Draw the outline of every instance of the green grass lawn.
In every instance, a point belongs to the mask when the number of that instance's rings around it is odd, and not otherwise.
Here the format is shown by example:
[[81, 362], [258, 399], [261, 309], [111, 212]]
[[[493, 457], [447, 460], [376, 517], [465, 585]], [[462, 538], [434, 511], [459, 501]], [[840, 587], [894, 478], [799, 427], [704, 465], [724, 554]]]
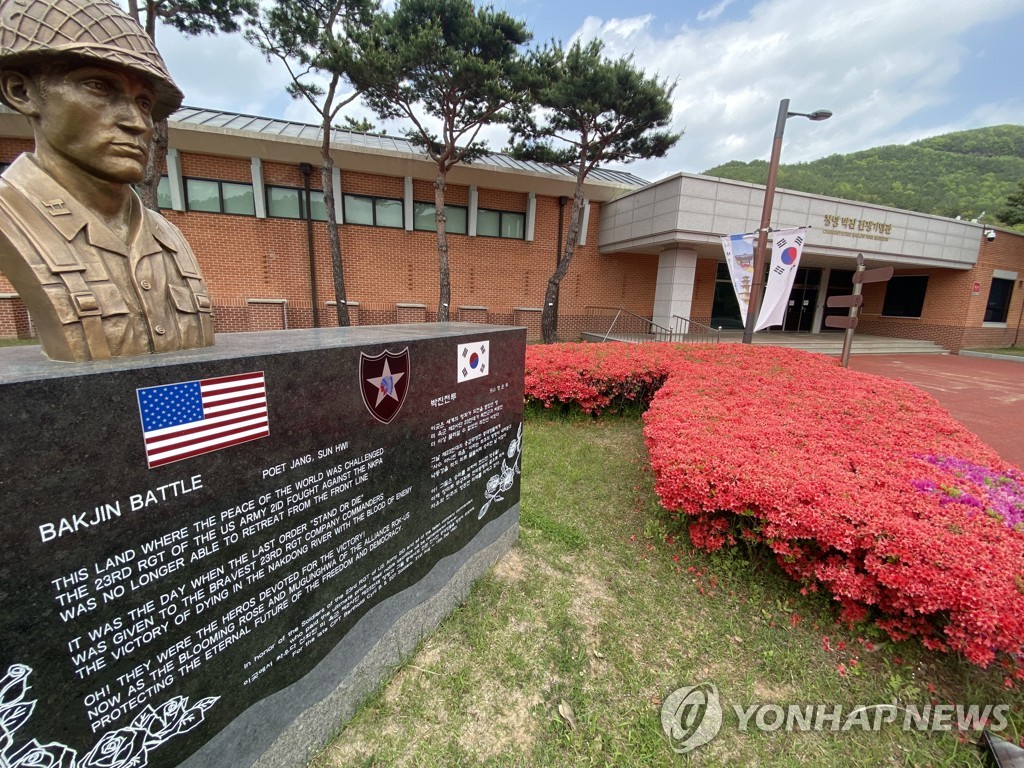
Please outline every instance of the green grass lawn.
[[[982, 766], [972, 732], [909, 732], [884, 723], [878, 731], [774, 732], [742, 731], [732, 705], [825, 703], [842, 705], [955, 703], [1010, 704], [1010, 725], [1001, 735], [1015, 742], [1024, 736], [1021, 690], [1006, 690], [1001, 669], [979, 670], [953, 657], [926, 651], [916, 643], [894, 644], [872, 628], [839, 626], [827, 596], [801, 593], [800, 587], [780, 574], [769, 557], [733, 551], [709, 555], [690, 550], [684, 533], [666, 530], [653, 490], [638, 418], [553, 419], [531, 414], [525, 428], [520, 542], [473, 590], [470, 596], [368, 702], [311, 765], [317, 768], [348, 766], [756, 766]], [[718, 738], [682, 758], [673, 752], [660, 726], [660, 706], [674, 689], [707, 681], [717, 686], [725, 714]]]
[[38, 344], [38, 339], [33, 338], [31, 339], [4, 338], [0, 338], [0, 348], [5, 347], [27, 345]]

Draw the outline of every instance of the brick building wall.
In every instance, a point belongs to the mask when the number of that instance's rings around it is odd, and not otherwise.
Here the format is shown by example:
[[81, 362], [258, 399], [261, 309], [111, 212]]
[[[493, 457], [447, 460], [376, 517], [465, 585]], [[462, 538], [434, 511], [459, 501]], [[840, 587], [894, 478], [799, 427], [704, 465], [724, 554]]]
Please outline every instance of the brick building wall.
[[[180, 153], [181, 172], [182, 176], [233, 182], [250, 183], [252, 179], [250, 161], [243, 158], [228, 157], [193, 153]], [[301, 180], [292, 186], [301, 186]], [[271, 182], [267, 183], [284, 183], [282, 182]]]
[[13, 292], [0, 293], [0, 338], [12, 338], [25, 339], [33, 337], [34, 333], [23, 301]]
[[709, 326], [711, 321], [718, 262], [712, 259], [698, 258], [695, 273], [695, 281], [690, 320]]
[[[306, 221], [201, 212], [164, 210], [165, 218], [179, 227], [197, 255], [212, 296], [216, 332], [252, 331], [313, 326], [312, 281]], [[540, 338], [539, 311], [557, 255], [558, 198], [537, 195], [534, 241], [448, 233], [452, 315], [476, 322], [527, 325], [531, 338]], [[376, 324], [436, 320], [439, 285], [436, 232], [347, 224], [339, 227], [346, 294], [353, 324]], [[587, 305], [613, 304], [650, 317], [656, 277], [656, 258], [600, 255], [597, 246], [600, 205], [593, 203], [586, 245], [577, 247], [573, 263], [561, 285], [559, 332], [564, 339], [575, 339], [583, 329]], [[335, 290], [326, 222], [312, 222], [319, 321], [321, 326], [336, 325]], [[182, 176], [251, 183], [250, 159], [180, 152]], [[395, 198], [404, 197], [404, 178], [340, 170], [342, 193]], [[480, 208], [527, 213], [527, 193], [478, 188], [478, 204]], [[27, 316], [19, 298], [0, 298], [0, 336], [29, 335]], [[305, 182], [297, 165], [266, 161], [262, 163], [264, 184], [301, 188]], [[0, 139], [0, 162], [9, 162], [21, 151], [31, 150], [31, 141]], [[469, 187], [451, 184], [446, 187], [446, 201], [453, 205], [469, 205]], [[431, 181], [414, 180], [414, 201], [434, 203], [434, 188]], [[0, 293], [13, 294], [13, 287], [0, 276]], [[319, 189], [319, 173], [313, 172], [312, 187]]]
[[[314, 263], [311, 268], [305, 220], [166, 210], [163, 215], [180, 228], [196, 252], [211, 291], [217, 333], [313, 326], [313, 270], [321, 326], [337, 325], [333, 271], [325, 222], [312, 222]], [[1013, 343], [1024, 295], [1024, 235], [1000, 230], [994, 242], [982, 241], [978, 265], [973, 270], [901, 269], [897, 275], [928, 275], [928, 288], [920, 318], [882, 317], [886, 285], [867, 285], [859, 330], [872, 334], [933, 340], [954, 351], [970, 346], [1004, 346]], [[453, 317], [473, 322], [525, 325], [530, 339], [540, 337], [540, 315], [547, 284], [558, 257], [559, 198], [537, 194], [533, 241], [448, 233]], [[352, 324], [382, 324], [436, 319], [439, 288], [436, 232], [347, 224], [339, 228], [346, 292]], [[597, 247], [601, 204], [593, 202], [585, 244], [577, 247], [573, 262], [559, 289], [559, 334], [564, 339], [576, 339], [588, 326], [588, 306], [621, 307], [641, 317], [651, 317], [657, 277], [658, 256], [638, 254], [600, 254]], [[246, 183], [251, 182], [251, 159], [180, 152], [183, 176]], [[404, 178], [341, 169], [342, 193], [403, 199]], [[994, 269], [1018, 272], [1006, 324], [998, 327], [982, 322]], [[33, 332], [23, 305], [8, 281], [0, 274], [0, 337], [27, 337]], [[717, 263], [713, 258], [697, 259], [691, 319], [704, 324], [710, 321]], [[479, 208], [527, 213], [527, 193], [479, 187]], [[300, 188], [305, 182], [297, 164], [263, 161], [264, 184]], [[9, 162], [33, 145], [30, 140], [0, 138], [0, 162]], [[449, 183], [445, 199], [451, 205], [469, 205], [469, 187]], [[434, 203], [434, 187], [430, 180], [413, 180], [413, 200]], [[319, 173], [313, 172], [312, 185], [319, 189]], [[564, 207], [564, 231], [571, 208]]]
[[35, 143], [30, 139], [7, 138], [0, 138], [0, 162], [10, 163], [20, 154], [24, 152], [31, 152]]
[[[1024, 234], [999, 230], [995, 241], [982, 240], [977, 264], [972, 270], [912, 269], [895, 270], [894, 276], [928, 276], [928, 282], [920, 318], [887, 317], [882, 314], [887, 284], [881, 283], [864, 285], [864, 303], [857, 331], [874, 335], [933, 341], [954, 352], [973, 347], [1002, 347], [1011, 345], [1016, 337], [1024, 296]], [[1018, 273], [1013, 288], [1006, 322], [1002, 324], [984, 323], [984, 317], [995, 270]]]
[[[11, 284], [1, 272], [0, 275], [0, 338], [26, 338], [28, 334], [28, 319], [19, 317], [25, 312], [23, 301], [17, 297]], [[33, 148], [33, 142], [29, 140], [6, 138], [0, 138], [0, 162], [10, 163], [24, 152], [30, 152]]]

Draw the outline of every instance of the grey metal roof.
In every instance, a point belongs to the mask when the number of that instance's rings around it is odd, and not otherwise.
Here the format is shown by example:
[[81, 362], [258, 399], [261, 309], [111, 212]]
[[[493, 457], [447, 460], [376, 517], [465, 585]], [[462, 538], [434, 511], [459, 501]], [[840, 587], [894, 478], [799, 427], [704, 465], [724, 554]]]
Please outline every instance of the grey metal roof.
[[[223, 111], [184, 106], [171, 116], [170, 121], [178, 124], [211, 127], [270, 136], [281, 136], [319, 142], [321, 135], [321, 127], [310, 124]], [[404, 153], [422, 158], [424, 153], [404, 137], [353, 132], [335, 128], [332, 132], [331, 141], [332, 145], [361, 147], [390, 152]], [[519, 160], [500, 153], [491, 153], [473, 162], [485, 165], [572, 179], [575, 175], [571, 169], [550, 164]], [[591, 172], [588, 178], [625, 186], [637, 187], [646, 186], [649, 182], [628, 172], [598, 168]]]

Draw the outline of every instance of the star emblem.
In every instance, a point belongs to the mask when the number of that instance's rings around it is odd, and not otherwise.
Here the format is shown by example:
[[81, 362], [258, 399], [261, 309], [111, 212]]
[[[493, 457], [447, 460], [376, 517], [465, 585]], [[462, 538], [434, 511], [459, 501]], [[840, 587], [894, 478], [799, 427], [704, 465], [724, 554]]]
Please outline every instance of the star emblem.
[[377, 389], [377, 397], [375, 407], [380, 405], [383, 400], [387, 397], [394, 399], [397, 403], [400, 399], [395, 389], [395, 384], [406, 374], [403, 372], [392, 373], [390, 369], [389, 361], [385, 359], [383, 370], [380, 376], [367, 378], [366, 381]]

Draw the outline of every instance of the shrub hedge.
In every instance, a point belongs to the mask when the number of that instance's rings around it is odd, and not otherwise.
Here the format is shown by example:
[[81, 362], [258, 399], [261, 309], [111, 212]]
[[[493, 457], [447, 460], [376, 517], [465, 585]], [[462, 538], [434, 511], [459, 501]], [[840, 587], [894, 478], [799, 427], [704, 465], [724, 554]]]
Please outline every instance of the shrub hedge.
[[782, 569], [809, 589], [826, 589], [841, 606], [842, 616], [849, 621], [872, 620], [896, 640], [916, 636], [929, 648], [961, 653], [974, 664], [986, 666], [999, 656], [1024, 680], [1024, 476], [950, 416], [932, 397], [905, 382], [849, 371], [824, 356], [780, 348], [731, 344], [707, 346], [596, 344], [529, 346], [526, 367], [526, 397], [547, 407], [574, 406], [594, 415], [633, 401], [646, 405], [644, 433], [661, 505], [672, 514], [686, 519], [692, 544], [709, 552], [744, 539], [770, 547]]

